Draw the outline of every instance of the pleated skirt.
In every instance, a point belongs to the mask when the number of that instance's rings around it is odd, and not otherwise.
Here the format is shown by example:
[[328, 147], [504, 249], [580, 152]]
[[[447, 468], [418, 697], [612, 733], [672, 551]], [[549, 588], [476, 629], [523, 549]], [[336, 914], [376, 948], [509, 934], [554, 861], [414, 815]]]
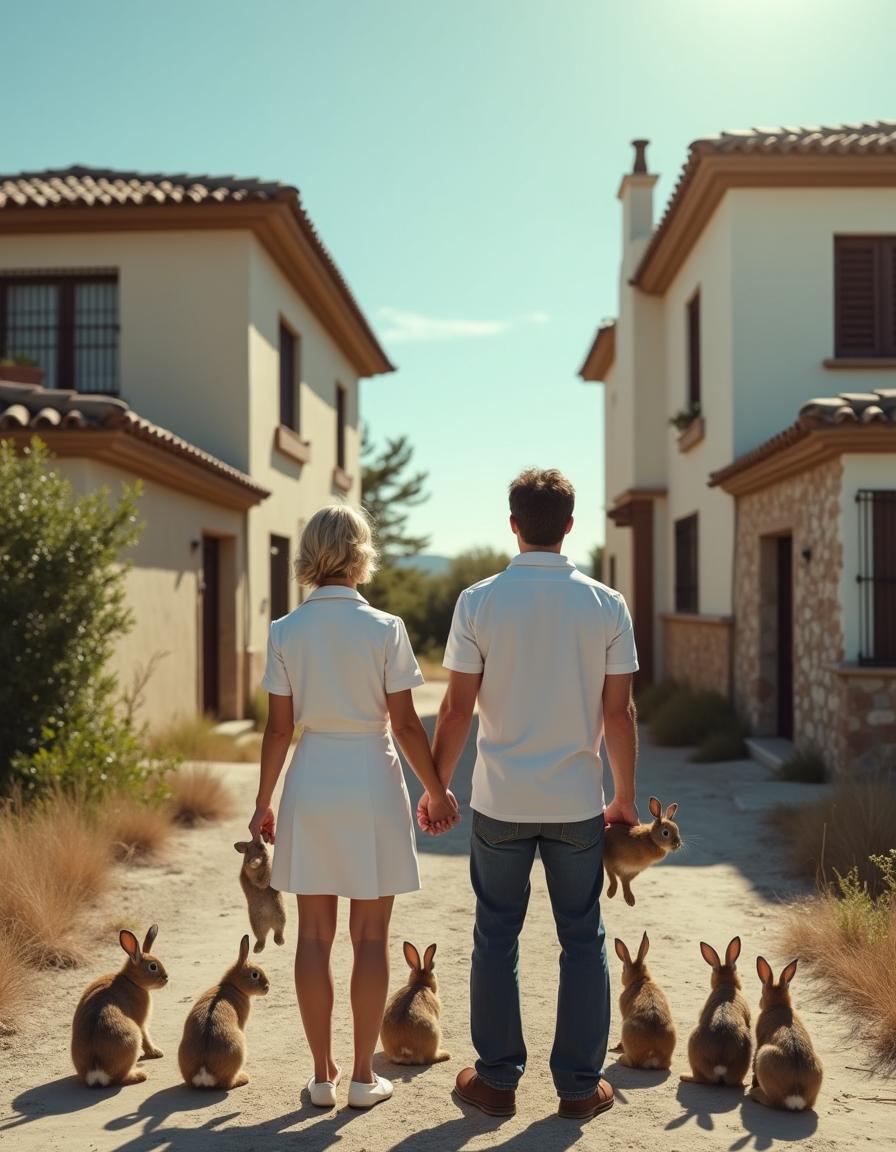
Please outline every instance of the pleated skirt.
[[400, 762], [389, 731], [373, 733], [325, 733], [304, 731], [288, 768], [278, 811], [271, 883], [278, 890], [305, 895], [334, 895], [356, 899], [371, 899], [414, 891], [421, 888], [412, 813]]

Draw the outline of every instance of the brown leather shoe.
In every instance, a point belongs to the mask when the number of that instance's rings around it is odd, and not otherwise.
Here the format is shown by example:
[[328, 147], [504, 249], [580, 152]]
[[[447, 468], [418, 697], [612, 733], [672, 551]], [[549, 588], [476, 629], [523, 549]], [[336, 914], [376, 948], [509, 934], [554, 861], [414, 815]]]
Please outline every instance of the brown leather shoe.
[[456, 1077], [455, 1092], [460, 1099], [490, 1116], [512, 1116], [516, 1113], [515, 1092], [511, 1090], [500, 1090], [491, 1087], [479, 1078], [474, 1068], [469, 1067], [462, 1070]]
[[601, 1079], [594, 1093], [589, 1097], [578, 1099], [561, 1099], [557, 1113], [562, 1117], [580, 1120], [586, 1120], [596, 1116], [612, 1107], [614, 1103], [614, 1091], [612, 1086], [606, 1079]]

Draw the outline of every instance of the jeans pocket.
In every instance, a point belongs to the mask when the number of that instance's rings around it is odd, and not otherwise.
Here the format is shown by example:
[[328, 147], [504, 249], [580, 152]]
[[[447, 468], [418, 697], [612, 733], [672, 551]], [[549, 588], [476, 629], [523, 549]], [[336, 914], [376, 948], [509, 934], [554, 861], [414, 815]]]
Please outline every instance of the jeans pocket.
[[493, 846], [512, 840], [516, 837], [518, 829], [518, 823], [499, 820], [482, 814], [474, 811], [473, 826], [474, 833], [486, 843]]
[[594, 817], [584, 821], [573, 822], [564, 824], [561, 829], [560, 840], [574, 847], [584, 849], [591, 848], [602, 838], [604, 830], [604, 817], [602, 813]]

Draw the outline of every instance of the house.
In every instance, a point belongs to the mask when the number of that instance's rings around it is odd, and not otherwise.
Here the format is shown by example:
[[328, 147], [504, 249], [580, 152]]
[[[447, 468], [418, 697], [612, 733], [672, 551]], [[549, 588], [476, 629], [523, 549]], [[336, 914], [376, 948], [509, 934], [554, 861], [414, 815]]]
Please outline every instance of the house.
[[145, 489], [141, 511], [147, 526], [128, 579], [137, 627], [119, 651], [119, 672], [125, 680], [156, 654], [166, 653], [146, 688], [145, 719], [160, 724], [177, 713], [203, 711], [225, 718], [241, 717], [263, 670], [269, 622], [295, 607], [302, 592], [290, 578], [290, 562], [303, 526], [315, 509], [334, 500], [360, 501], [359, 380], [394, 369], [305, 211], [295, 187], [232, 177], [157, 175], [75, 167], [0, 177], [0, 354], [31, 358], [43, 371], [43, 395], [0, 385], [0, 433], [23, 444], [38, 433], [60, 459], [60, 467], [83, 489], [140, 477]]
[[896, 124], [732, 132], [694, 142], [661, 220], [655, 223], [646, 141], [636, 141], [633, 169], [621, 179], [622, 246], [617, 317], [600, 324], [579, 375], [604, 385], [607, 516], [604, 578], [625, 593], [632, 606], [644, 681], [672, 678], [732, 695], [760, 735], [820, 745], [832, 764], [844, 768], [859, 762], [874, 744], [884, 755], [896, 715], [896, 652], [892, 637], [896, 560], [886, 541], [895, 529], [889, 518], [896, 481], [896, 429], [892, 389], [896, 383], [896, 225]]

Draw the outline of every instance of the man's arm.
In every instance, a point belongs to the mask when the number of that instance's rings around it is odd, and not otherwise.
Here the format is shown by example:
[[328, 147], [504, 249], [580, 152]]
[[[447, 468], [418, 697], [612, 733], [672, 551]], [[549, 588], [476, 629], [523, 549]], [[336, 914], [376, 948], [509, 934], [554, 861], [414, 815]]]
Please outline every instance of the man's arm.
[[635, 704], [632, 695], [632, 674], [606, 675], [602, 695], [604, 726], [604, 739], [614, 784], [614, 798], [604, 811], [607, 823], [636, 824], [639, 819], [635, 798], [635, 777], [637, 754], [637, 732]]
[[[481, 673], [468, 673], [451, 671], [447, 689], [439, 710], [433, 741], [432, 754], [438, 776], [444, 786], [448, 788], [468, 737], [474, 709], [482, 677]], [[430, 827], [427, 804], [428, 797], [423, 795], [417, 809], [417, 819], [421, 828], [428, 831]]]

